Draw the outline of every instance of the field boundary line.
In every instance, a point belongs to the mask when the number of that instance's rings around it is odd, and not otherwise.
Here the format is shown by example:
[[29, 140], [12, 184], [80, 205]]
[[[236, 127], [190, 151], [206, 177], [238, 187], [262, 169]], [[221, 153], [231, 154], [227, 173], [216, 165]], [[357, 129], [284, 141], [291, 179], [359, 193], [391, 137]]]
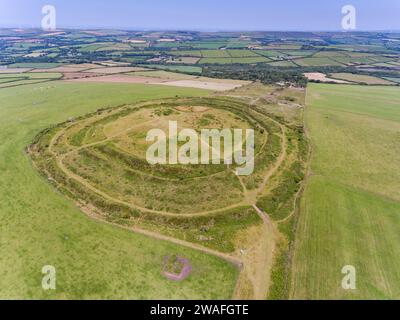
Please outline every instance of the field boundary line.
[[293, 299], [294, 295], [294, 290], [293, 263], [297, 252], [298, 240], [297, 235], [298, 227], [298, 223], [302, 212], [301, 207], [301, 200], [304, 199], [306, 189], [313, 174], [312, 169], [312, 162], [314, 155], [314, 148], [313, 141], [310, 134], [308, 129], [307, 122], [306, 112], [308, 112], [307, 101], [307, 94], [308, 90], [306, 87], [306, 92], [305, 99], [303, 120], [304, 126], [304, 131], [306, 138], [308, 142], [308, 154], [307, 169], [304, 181], [301, 189], [302, 191], [298, 196], [295, 203], [298, 202], [290, 216], [294, 216], [297, 211], [298, 215], [293, 230], [294, 239], [292, 241], [289, 248], [289, 261], [288, 274], [290, 282], [287, 294], [288, 299]]

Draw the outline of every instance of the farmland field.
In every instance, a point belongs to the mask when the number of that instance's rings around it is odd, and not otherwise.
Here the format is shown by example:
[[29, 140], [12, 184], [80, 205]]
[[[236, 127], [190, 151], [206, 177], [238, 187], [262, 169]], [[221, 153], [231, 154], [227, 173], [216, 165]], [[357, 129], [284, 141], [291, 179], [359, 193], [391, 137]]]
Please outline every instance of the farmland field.
[[[24, 150], [38, 132], [49, 126], [97, 109], [152, 98], [164, 98], [177, 95], [203, 96], [207, 91], [142, 85], [80, 84], [53, 82], [51, 87], [40, 84], [0, 90], [0, 122], [2, 143], [0, 149], [1, 180], [0, 185], [2, 197], [0, 208], [2, 221], [0, 225], [0, 247], [7, 247], [0, 257], [0, 298], [86, 299], [114, 298], [131, 299], [170, 298], [210, 299], [231, 298], [236, 281], [237, 270], [233, 265], [221, 259], [171, 243], [154, 239], [91, 220], [80, 212], [76, 206], [61, 195], [35, 172]], [[163, 257], [170, 254], [181, 254], [190, 259], [194, 269], [192, 276], [184, 282], [178, 284], [165, 279], [160, 273]], [[41, 289], [41, 268], [48, 264], [56, 266], [59, 274], [57, 291], [46, 292]]]
[[394, 83], [384, 79], [383, 79], [371, 76], [360, 75], [348, 73], [334, 73], [330, 75], [330, 76], [335, 79], [343, 80], [358, 83], [364, 83], [370, 85], [389, 85]]
[[202, 72], [202, 68], [197, 66], [178, 66], [170, 65], [166, 66], [162, 65], [148, 65], [149, 69], [150, 68], [165, 70], [172, 71], [185, 72], [190, 73], [199, 74]]
[[[308, 87], [306, 121], [314, 151], [312, 159], [311, 172], [300, 209], [300, 216], [292, 275], [292, 298], [309, 299], [395, 299], [400, 297], [400, 218], [398, 214], [400, 209], [399, 139], [400, 125], [400, 89], [395, 87], [373, 87], [313, 84]], [[344, 265], [354, 265], [357, 271], [357, 289], [348, 291], [342, 289], [341, 284], [342, 275], [341, 270]]]
[[232, 64], [239, 63], [237, 64], [244, 63], [254, 63], [267, 62], [272, 61], [268, 59], [268, 58], [260, 56], [256, 56], [252, 57], [246, 57], [232, 58], [226, 57], [214, 58], [204, 58], [200, 59], [199, 64]]

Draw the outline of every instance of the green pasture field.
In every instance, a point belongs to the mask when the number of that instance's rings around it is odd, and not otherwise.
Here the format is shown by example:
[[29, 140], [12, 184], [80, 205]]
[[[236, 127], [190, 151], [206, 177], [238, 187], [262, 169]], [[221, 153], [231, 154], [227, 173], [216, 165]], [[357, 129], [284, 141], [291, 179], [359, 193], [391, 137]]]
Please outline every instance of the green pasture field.
[[57, 67], [63, 65], [60, 63], [15, 63], [7, 66], [10, 68], [26, 68], [43, 69], [49, 69]]
[[224, 58], [204, 58], [200, 59], [198, 63], [201, 64], [231, 64], [233, 63], [233, 59], [228, 57]]
[[156, 44], [155, 43], [155, 47], [167, 48], [184, 47], [191, 47], [197, 49], [218, 49], [223, 47], [227, 45], [229, 43], [226, 41], [189, 41], [185, 42], [160, 42]]
[[270, 62], [271, 60], [265, 57], [259, 56], [254, 56], [256, 57], [252, 57], [232, 58], [204, 58], [200, 59], [199, 64], [233, 64], [238, 63], [236, 64], [247, 63], [257, 63]]
[[316, 58], [327, 57], [349, 57], [348, 53], [341, 51], [322, 51], [315, 53], [314, 57]]
[[[400, 91], [398, 87], [349, 86], [343, 85], [309, 84], [307, 100], [306, 122], [313, 147], [313, 155], [311, 165], [311, 173], [301, 204], [292, 271], [292, 287], [291, 298], [300, 299], [400, 299], [400, 170]], [[340, 271], [346, 264], [356, 267], [356, 290], [344, 290], [340, 284], [344, 276]]]
[[268, 57], [276, 57], [281, 56], [285, 56], [287, 55], [279, 51], [269, 50], [255, 50], [254, 52], [260, 55]]
[[296, 60], [296, 64], [297, 64], [304, 67], [313, 66], [342, 66], [342, 63], [338, 62], [326, 57], [317, 57], [315, 58], [313, 57], [311, 58], [298, 59]]
[[330, 77], [337, 79], [358, 83], [364, 83], [370, 85], [390, 85], [394, 83], [381, 78], [371, 76], [354, 74], [350, 73], [332, 73], [334, 74], [330, 74]]
[[172, 71], [183, 72], [200, 74], [202, 71], [202, 67], [194, 66], [185, 66], [167, 65], [147, 65], [145, 66], [154, 69], [156, 69]]
[[[15, 81], [15, 80], [4, 82], [4, 81], [0, 83], [0, 88], [5, 88], [17, 86], [21, 86], [23, 85], [39, 83], [46, 82], [49, 80], [47, 79], [22, 79]], [[2, 80], [4, 80], [3, 78]]]
[[372, 63], [371, 62], [370, 67], [377, 67], [390, 68], [394, 68], [392, 67], [396, 66], [391, 63], [383, 62], [379, 62], [381, 63]]
[[384, 77], [385, 80], [386, 78], [386, 80], [400, 84], [400, 78], [394, 78], [388, 77]]
[[259, 57], [256, 56], [252, 57], [234, 58], [232, 58], [232, 63], [259, 63], [270, 62], [271, 60], [265, 57], [257, 56]]
[[359, 57], [332, 57], [333, 59], [339, 63], [348, 64], [373, 64], [377, 62], [371, 58], [367, 57], [363, 57], [361, 56]]
[[270, 45], [271, 49], [275, 49], [292, 50], [297, 50], [301, 49], [301, 45], [293, 44], [278, 44], [276, 45]]
[[[51, 87], [41, 88], [41, 84], [0, 90], [0, 141], [0, 191], [2, 198], [0, 205], [0, 248], [0, 298], [59, 299], [149, 299], [154, 298], [177, 299], [228, 299], [232, 296], [237, 276], [237, 269], [223, 260], [203, 253], [167, 242], [140, 235], [90, 219], [85, 215], [70, 201], [60, 194], [38, 174], [24, 150], [41, 130], [53, 125], [98, 109], [142, 100], [181, 96], [203, 96], [209, 93], [203, 90], [132, 84], [75, 84], [54, 81]], [[179, 283], [167, 280], [160, 273], [164, 256], [176, 253], [190, 259], [194, 271], [190, 277]], [[41, 270], [44, 265], [54, 265], [57, 271], [57, 291], [44, 291], [41, 287], [42, 275]]]
[[17, 81], [21, 80], [21, 78], [17, 77], [8, 77], [4, 78], [0, 78], [0, 83], [5, 83]]
[[56, 53], [51, 53], [46, 55], [48, 56], [47, 57], [51, 58], [55, 58], [60, 54]]
[[259, 55], [253, 51], [249, 50], [231, 49], [232, 50], [227, 50], [228, 54], [233, 58], [239, 58], [256, 57], [260, 57], [260, 55]]
[[244, 48], [248, 47], [251, 43], [251, 41], [236, 40], [232, 40], [228, 42], [227, 47], [228, 48]]
[[44, 44], [24, 42], [26, 43], [16, 43], [11, 46], [8, 46], [5, 50], [5, 51], [10, 52], [20, 52], [28, 50], [32, 50], [38, 47], [44, 46], [42, 45]]
[[200, 50], [180, 50], [178, 51], [172, 51], [168, 53], [171, 55], [181, 56], [198, 57], [202, 57], [202, 51]]
[[383, 63], [384, 62], [392, 63], [393, 59], [394, 58], [391, 58], [383, 56], [373, 56], [369, 57], [371, 59], [369, 60], [374, 60], [374, 61]]
[[111, 46], [114, 44], [111, 42], [109, 43], [94, 43], [82, 46], [79, 50], [83, 52], [94, 52], [98, 50], [99, 49]]
[[36, 73], [26, 72], [28, 73], [12, 74], [0, 74], [0, 88], [4, 88], [9, 87], [23, 85], [36, 83], [59, 79], [62, 77], [62, 73]]
[[106, 45], [102, 46], [95, 50], [96, 52], [103, 51], [122, 51], [131, 50], [132, 48], [132, 46], [128, 44], [124, 43], [116, 43], [118, 44], [114, 44]]
[[57, 79], [61, 77], [62, 75], [61, 73], [53, 72], [27, 72], [25, 73], [8, 73], [0, 74], [0, 79], [14, 78], [27, 79]]
[[199, 41], [197, 42], [188, 42], [184, 43], [186, 44], [193, 47], [194, 48], [214, 49], [218, 49], [227, 45], [229, 43], [225, 41]]
[[204, 58], [230, 58], [231, 56], [228, 52], [227, 50], [203, 50], [201, 51], [203, 59]]

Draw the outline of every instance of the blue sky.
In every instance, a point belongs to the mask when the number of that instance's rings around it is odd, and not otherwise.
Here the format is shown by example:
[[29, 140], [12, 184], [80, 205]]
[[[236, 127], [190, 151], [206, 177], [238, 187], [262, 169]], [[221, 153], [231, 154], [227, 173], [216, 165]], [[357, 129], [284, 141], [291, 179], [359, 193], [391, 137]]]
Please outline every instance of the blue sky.
[[295, 30], [299, 31], [326, 30], [341, 30], [341, 7], [348, 4], [354, 5], [357, 9], [357, 30], [400, 30], [400, 0], [260, 0], [109, 0], [0, 0], [0, 26], [25, 27], [39, 27], [41, 22], [41, 9], [43, 5], [52, 4], [57, 8], [57, 27], [83, 27], [92, 28], [97, 27], [131, 29], [207, 30]]

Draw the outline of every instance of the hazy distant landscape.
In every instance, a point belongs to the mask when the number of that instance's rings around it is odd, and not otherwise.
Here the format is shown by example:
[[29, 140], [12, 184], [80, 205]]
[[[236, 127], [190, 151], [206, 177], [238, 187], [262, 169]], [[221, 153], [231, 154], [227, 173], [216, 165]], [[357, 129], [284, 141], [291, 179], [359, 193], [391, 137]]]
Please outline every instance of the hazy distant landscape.
[[[0, 299], [238, 299], [242, 300], [331, 299], [400, 299], [400, 175], [400, 32], [372, 31], [320, 32], [236, 31], [137, 31], [85, 28], [47, 30], [31, 28], [1, 28], [0, 33], [0, 106], [0, 218]], [[224, 131], [224, 136], [206, 152], [218, 158], [211, 163], [203, 163], [196, 152], [194, 163], [149, 163], [148, 156], [151, 140], [148, 133], [155, 129], [169, 132], [171, 123], [176, 123], [179, 130], [192, 129], [192, 135], [207, 130]], [[236, 129], [254, 133], [254, 169], [250, 175], [238, 175], [241, 165], [227, 161], [234, 154], [221, 145]], [[57, 287], [44, 289], [42, 266], [50, 266], [57, 270]], [[176, 138], [177, 147], [182, 148], [189, 140], [201, 149], [210, 142], [201, 137]], [[345, 276], [349, 266], [357, 272], [357, 287], [346, 287]], [[241, 143], [235, 146], [240, 154], [248, 152], [247, 146]], [[172, 159], [173, 149], [165, 150], [165, 158]], [[183, 158], [190, 153], [186, 150], [178, 155]]]

